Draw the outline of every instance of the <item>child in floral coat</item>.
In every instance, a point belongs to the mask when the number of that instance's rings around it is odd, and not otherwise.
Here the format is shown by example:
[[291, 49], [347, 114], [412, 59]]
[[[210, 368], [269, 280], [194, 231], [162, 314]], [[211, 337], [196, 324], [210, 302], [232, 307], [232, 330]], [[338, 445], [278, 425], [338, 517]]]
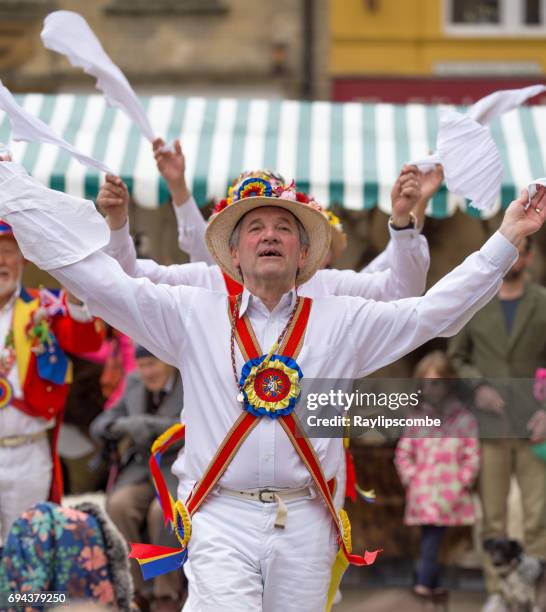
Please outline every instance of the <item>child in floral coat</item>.
[[418, 595], [427, 597], [439, 594], [444, 590], [439, 588], [439, 568], [438, 555], [440, 546], [448, 526], [474, 524], [475, 516], [470, 490], [479, 470], [479, 455], [478, 432], [476, 420], [455, 395], [453, 382], [449, 380], [455, 378], [455, 374], [444, 353], [436, 351], [421, 359], [416, 368], [415, 377], [421, 380], [422, 402], [418, 413], [412, 416], [427, 416], [441, 421], [440, 427], [416, 427], [408, 428], [398, 443], [395, 456], [395, 464], [402, 482], [406, 489], [405, 525], [422, 525], [421, 554], [414, 591]]

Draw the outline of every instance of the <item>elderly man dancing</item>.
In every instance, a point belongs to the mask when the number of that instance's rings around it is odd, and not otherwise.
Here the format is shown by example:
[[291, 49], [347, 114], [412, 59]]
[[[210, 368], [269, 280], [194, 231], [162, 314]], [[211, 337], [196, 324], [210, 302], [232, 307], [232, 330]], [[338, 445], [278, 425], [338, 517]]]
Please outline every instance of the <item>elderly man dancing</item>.
[[347, 297], [299, 298], [296, 288], [312, 276], [324, 259], [329, 248], [330, 230], [322, 211], [296, 200], [294, 186], [250, 178], [234, 188], [232, 202], [214, 217], [207, 228], [208, 246], [222, 270], [245, 285], [240, 298], [192, 287], [169, 287], [126, 276], [117, 263], [99, 250], [108, 240], [108, 229], [92, 204], [44, 188], [14, 163], [0, 164], [0, 213], [12, 224], [26, 257], [48, 270], [86, 303], [92, 311], [181, 370], [185, 389], [185, 419], [188, 432], [185, 465], [188, 476], [196, 483], [186, 504], [185, 537], [189, 536], [189, 513], [193, 519], [188, 548], [192, 561], [192, 581], [188, 607], [193, 610], [321, 610], [326, 603], [330, 573], [338, 548], [348, 548], [346, 522], [333, 517], [330, 482], [342, 457], [341, 439], [312, 439], [300, 435], [295, 409], [300, 378], [349, 378], [365, 375], [398, 358], [434, 336], [453, 334], [496, 293], [502, 278], [517, 256], [516, 244], [543, 224], [546, 215], [543, 191], [525, 211], [526, 193], [509, 207], [499, 232], [422, 297], [382, 303]]

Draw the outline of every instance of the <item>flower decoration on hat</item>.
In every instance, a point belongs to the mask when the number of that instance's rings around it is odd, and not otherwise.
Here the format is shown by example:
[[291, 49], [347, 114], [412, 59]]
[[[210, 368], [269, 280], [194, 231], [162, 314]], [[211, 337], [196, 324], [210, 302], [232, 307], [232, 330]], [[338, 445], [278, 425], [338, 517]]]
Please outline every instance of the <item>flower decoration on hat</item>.
[[257, 177], [249, 177], [242, 182], [237, 191], [237, 200], [250, 197], [255, 197], [264, 196], [268, 197], [272, 195], [273, 189], [271, 183], [264, 179]]
[[331, 210], [325, 208], [324, 213], [330, 226], [336, 230], [340, 232], [344, 232], [342, 224], [338, 216], [334, 214]]
[[268, 170], [258, 170], [260, 171], [245, 172], [238, 176], [228, 189], [227, 197], [219, 201], [216, 205], [213, 211], [213, 215], [218, 213], [237, 202], [252, 197], [275, 197], [283, 199], [296, 200], [295, 183], [285, 184], [285, 180], [280, 175]]

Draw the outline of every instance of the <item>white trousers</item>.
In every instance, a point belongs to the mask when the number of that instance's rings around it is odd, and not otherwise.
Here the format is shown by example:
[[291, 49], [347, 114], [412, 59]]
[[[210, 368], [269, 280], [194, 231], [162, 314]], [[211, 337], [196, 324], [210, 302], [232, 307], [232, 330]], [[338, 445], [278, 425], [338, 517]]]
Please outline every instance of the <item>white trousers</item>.
[[233, 612], [319, 612], [325, 608], [332, 567], [337, 551], [335, 526], [321, 498], [295, 500], [287, 503], [289, 510], [285, 529], [274, 528], [274, 523], [277, 507], [275, 503], [266, 504], [211, 493], [203, 505], [192, 518], [192, 534], [189, 545], [189, 560], [185, 567], [189, 585], [189, 593], [183, 612], [217, 612], [224, 609]]
[[35, 504], [48, 499], [51, 484], [52, 464], [50, 446], [47, 438], [43, 438], [34, 442], [16, 447], [0, 447], [0, 545], [5, 542], [6, 537], [13, 522], [26, 510]]

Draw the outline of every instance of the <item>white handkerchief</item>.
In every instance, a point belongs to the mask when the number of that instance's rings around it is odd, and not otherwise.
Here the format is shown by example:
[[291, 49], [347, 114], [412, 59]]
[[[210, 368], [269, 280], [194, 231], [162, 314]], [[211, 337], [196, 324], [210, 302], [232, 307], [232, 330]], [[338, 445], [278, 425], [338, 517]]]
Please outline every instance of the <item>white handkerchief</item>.
[[55, 134], [43, 121], [33, 116], [20, 106], [10, 92], [0, 81], [0, 109], [4, 110], [8, 116], [12, 130], [12, 138], [17, 141], [40, 142], [52, 144], [56, 145], [66, 150], [82, 164], [92, 168], [108, 173], [112, 172], [105, 164], [77, 150], [69, 143]]
[[123, 111], [136, 123], [143, 134], [150, 142], [154, 140], [154, 134], [145, 110], [122, 71], [112, 61], [83, 17], [77, 13], [70, 11], [57, 11], [48, 15], [44, 21], [44, 27], [41, 33], [41, 37], [45, 47], [58, 53], [65, 55], [73, 66], [79, 67], [97, 79], [96, 87], [102, 91], [109, 105], [117, 107]]
[[473, 119], [483, 125], [489, 123], [492, 119], [521, 105], [528, 99], [546, 91], [546, 86], [542, 85], [536, 85], [523, 88], [508, 90], [499, 90], [479, 100], [475, 103], [467, 110], [467, 114]]
[[437, 142], [437, 151], [444, 169], [446, 183], [448, 190], [457, 195], [471, 200], [474, 207], [480, 210], [491, 210], [499, 194], [502, 182], [503, 168], [501, 157], [496, 145], [492, 138], [488, 129], [473, 120], [469, 116], [450, 110], [441, 110], [440, 115], [440, 126]]
[[[0, 217], [10, 223], [16, 215], [19, 222], [14, 225], [14, 233], [22, 253], [44, 270], [51, 270], [74, 263], [99, 250], [109, 242], [110, 232], [104, 219], [91, 201], [73, 197], [59, 191], [49, 189], [27, 174], [22, 166], [14, 162], [0, 162]], [[44, 227], [48, 227], [48, 236], [54, 235], [54, 239], [44, 240]], [[70, 222], [65, 222], [68, 217]]]
[[546, 187], [546, 178], [538, 178], [540, 179], [536, 179], [529, 184], [528, 187], [529, 200], [526, 208], [528, 208], [531, 204], [532, 199], [533, 199], [537, 192], [537, 190], [536, 186], [539, 185]]
[[434, 169], [436, 164], [441, 164], [442, 162], [438, 153], [436, 152], [431, 154], [426, 157], [416, 161], [408, 162], [409, 164], [417, 166], [420, 172], [424, 173], [428, 173]]

